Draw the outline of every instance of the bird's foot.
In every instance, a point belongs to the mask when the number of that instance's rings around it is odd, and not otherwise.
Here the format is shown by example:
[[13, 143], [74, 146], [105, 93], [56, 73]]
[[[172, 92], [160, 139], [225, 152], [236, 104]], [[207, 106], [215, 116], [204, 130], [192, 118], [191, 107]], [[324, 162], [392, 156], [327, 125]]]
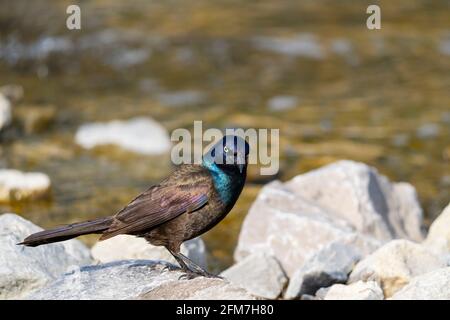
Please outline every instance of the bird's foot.
[[179, 280], [183, 279], [190, 280], [200, 276], [204, 277], [209, 278], [223, 279], [223, 277], [216, 275], [215, 275], [204, 270], [194, 270], [196, 271], [189, 270], [185, 270], [184, 269], [185, 273], [179, 277]]
[[222, 279], [224, 278], [222, 277], [221, 276], [210, 273], [204, 270], [200, 272], [197, 273], [200, 275], [207, 278], [211, 278]]
[[201, 276], [201, 275], [197, 273], [190, 270], [185, 270], [183, 274], [177, 279], [180, 280], [191, 280], [197, 277]]
[[164, 272], [168, 271], [172, 271], [178, 269], [177, 267], [170, 264], [165, 264], [164, 267], [162, 267], [161, 271]]

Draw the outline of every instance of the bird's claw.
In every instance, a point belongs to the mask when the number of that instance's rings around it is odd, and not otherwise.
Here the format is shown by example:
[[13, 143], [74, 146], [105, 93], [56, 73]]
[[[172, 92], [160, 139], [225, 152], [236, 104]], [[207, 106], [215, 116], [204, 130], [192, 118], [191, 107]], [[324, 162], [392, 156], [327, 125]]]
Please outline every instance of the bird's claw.
[[200, 276], [208, 278], [224, 279], [223, 277], [216, 275], [210, 273], [205, 271], [194, 271], [188, 270], [190, 271], [187, 271], [179, 277], [179, 280], [185, 279], [187, 280], [191, 280], [195, 278]]
[[161, 269], [162, 271], [163, 272], [170, 271], [174, 270], [174, 267], [171, 265], [163, 265], [165, 266]]
[[180, 280], [191, 280], [199, 276], [200, 276], [200, 275], [196, 273], [191, 271], [188, 271], [184, 273], [177, 279]]

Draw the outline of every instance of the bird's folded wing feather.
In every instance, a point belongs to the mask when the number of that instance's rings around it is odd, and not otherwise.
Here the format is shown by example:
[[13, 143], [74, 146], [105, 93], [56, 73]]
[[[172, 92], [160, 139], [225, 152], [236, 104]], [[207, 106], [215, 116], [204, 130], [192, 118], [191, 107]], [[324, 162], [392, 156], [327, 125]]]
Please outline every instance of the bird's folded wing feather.
[[208, 185], [186, 184], [185, 185], [165, 186], [156, 186], [152, 187], [140, 195], [114, 216], [114, 220], [110, 227], [102, 236], [99, 240], [104, 240], [119, 234], [138, 234], [170, 220], [186, 212], [193, 212], [204, 206], [208, 200]]

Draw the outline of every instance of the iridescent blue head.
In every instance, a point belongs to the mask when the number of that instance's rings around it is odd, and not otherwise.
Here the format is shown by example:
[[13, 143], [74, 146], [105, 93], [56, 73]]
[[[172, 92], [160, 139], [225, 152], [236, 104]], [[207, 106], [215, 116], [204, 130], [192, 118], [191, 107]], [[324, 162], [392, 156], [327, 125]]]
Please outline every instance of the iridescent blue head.
[[246, 140], [238, 136], [232, 135], [225, 136], [208, 151], [204, 157], [203, 163], [209, 166], [213, 164], [218, 168], [226, 172], [233, 172], [246, 173], [249, 151], [250, 153], [250, 147]]

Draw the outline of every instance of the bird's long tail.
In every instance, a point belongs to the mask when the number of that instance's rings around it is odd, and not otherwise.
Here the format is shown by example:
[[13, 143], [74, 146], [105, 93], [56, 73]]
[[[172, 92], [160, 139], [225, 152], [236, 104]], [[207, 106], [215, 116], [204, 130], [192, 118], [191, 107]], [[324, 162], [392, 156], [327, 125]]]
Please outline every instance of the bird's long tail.
[[45, 244], [62, 241], [74, 238], [82, 235], [91, 234], [100, 234], [108, 229], [112, 222], [112, 217], [107, 217], [90, 221], [86, 221], [62, 226], [52, 229], [48, 230], [44, 230], [33, 234], [24, 239], [20, 244], [33, 247]]

